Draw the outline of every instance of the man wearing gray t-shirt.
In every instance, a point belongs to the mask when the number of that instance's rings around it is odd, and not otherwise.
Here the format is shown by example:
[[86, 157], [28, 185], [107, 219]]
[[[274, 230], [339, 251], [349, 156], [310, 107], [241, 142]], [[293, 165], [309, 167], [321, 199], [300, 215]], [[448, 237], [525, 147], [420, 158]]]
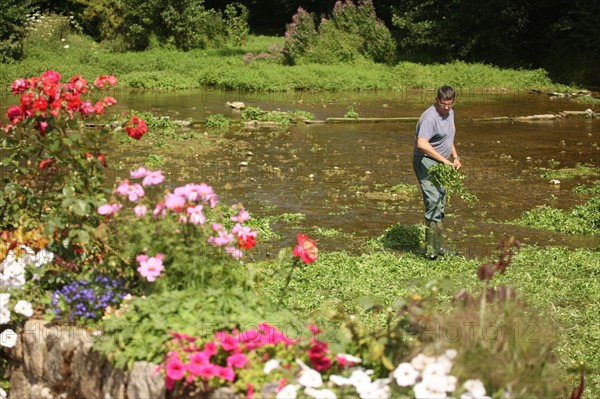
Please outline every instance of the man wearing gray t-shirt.
[[426, 256], [431, 259], [436, 259], [438, 255], [443, 255], [442, 239], [443, 229], [442, 220], [444, 216], [446, 197], [446, 189], [442, 186], [436, 186], [429, 174], [429, 168], [439, 163], [451, 165], [458, 169], [462, 166], [454, 144], [455, 130], [453, 105], [455, 100], [455, 92], [451, 86], [443, 86], [438, 89], [435, 103], [423, 112], [417, 124], [413, 154], [413, 167], [420, 184], [423, 196], [425, 208], [426, 239], [428, 247]]

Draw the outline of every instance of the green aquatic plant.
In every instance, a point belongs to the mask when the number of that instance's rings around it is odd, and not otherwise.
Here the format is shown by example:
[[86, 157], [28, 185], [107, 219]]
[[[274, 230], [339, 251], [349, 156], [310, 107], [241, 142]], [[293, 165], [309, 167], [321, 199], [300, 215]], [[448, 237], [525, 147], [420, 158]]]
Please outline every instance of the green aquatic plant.
[[529, 211], [524, 212], [520, 219], [514, 222], [517, 224], [554, 231], [567, 234], [574, 234], [595, 235], [600, 234], [600, 197], [594, 197], [584, 204], [577, 206], [570, 211], [566, 211], [550, 207], [546, 205], [539, 206]]
[[359, 118], [359, 116], [358, 112], [355, 111], [352, 105], [350, 105], [349, 107], [348, 105], [347, 111], [344, 116], [344, 118], [350, 118], [355, 119]]
[[206, 127], [209, 128], [224, 129], [228, 128], [230, 124], [230, 120], [227, 118], [222, 114], [212, 114], [207, 117], [205, 124]]
[[149, 154], [144, 163], [146, 167], [150, 168], [154, 168], [154, 169], [163, 167], [164, 166], [166, 161], [165, 160], [164, 156], [163, 156], [159, 154]]
[[436, 185], [447, 187], [447, 197], [449, 202], [450, 196], [457, 194], [468, 206], [473, 206], [478, 202], [478, 198], [473, 194], [468, 192], [464, 186], [462, 181], [467, 177], [458, 170], [452, 166], [439, 163], [440, 164], [435, 165], [429, 169], [429, 173]]

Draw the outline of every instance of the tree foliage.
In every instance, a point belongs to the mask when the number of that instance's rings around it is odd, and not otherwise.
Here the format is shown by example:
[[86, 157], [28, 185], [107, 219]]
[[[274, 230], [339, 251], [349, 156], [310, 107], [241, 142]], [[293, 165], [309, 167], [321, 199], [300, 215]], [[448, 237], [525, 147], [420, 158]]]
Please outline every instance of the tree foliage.
[[29, 8], [29, 2], [20, 0], [3, 0], [0, 4], [0, 14], [3, 18], [0, 18], [0, 63], [4, 63], [21, 58], [23, 53], [22, 46], [22, 40], [24, 36], [24, 31], [23, 26], [25, 22]]

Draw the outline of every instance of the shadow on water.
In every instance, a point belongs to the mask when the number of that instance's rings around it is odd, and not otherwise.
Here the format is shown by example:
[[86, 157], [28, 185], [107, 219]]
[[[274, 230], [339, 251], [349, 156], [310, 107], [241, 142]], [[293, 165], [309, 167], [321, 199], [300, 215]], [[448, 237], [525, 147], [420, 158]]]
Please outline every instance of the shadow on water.
[[[293, 222], [275, 222], [271, 225], [282, 237], [258, 249], [265, 256], [275, 256], [279, 249], [292, 244], [297, 233], [307, 233], [318, 240], [322, 250], [346, 250], [360, 253], [365, 243], [380, 236], [393, 225], [413, 226], [421, 224], [423, 217], [422, 200], [412, 168], [412, 152], [415, 122], [297, 125], [275, 130], [235, 128], [220, 134], [198, 132], [198, 138], [186, 143], [188, 150], [145, 148], [113, 156], [113, 162], [120, 159], [139, 164], [148, 153], [164, 153], [165, 158], [177, 160], [166, 164], [168, 172], [182, 181], [204, 181], [214, 186], [224, 202], [242, 202], [254, 216], [272, 216], [284, 214], [303, 214], [304, 219]], [[480, 199], [475, 207], [469, 208], [458, 198], [450, 198], [445, 225], [449, 241], [465, 256], [481, 258], [491, 255], [500, 239], [512, 235], [528, 244], [592, 248], [599, 246], [599, 237], [567, 235], [505, 223], [520, 217], [523, 212], [543, 204], [562, 209], [570, 209], [590, 198], [572, 191], [575, 186], [596, 182], [600, 175], [562, 179], [559, 185], [549, 184], [549, 178], [543, 178], [539, 168], [565, 168], [585, 164], [598, 168], [600, 164], [600, 119], [571, 118], [532, 122], [473, 122], [477, 118], [546, 114], [569, 110], [600, 109], [597, 103], [585, 104], [562, 98], [552, 99], [545, 95], [461, 90], [455, 107], [457, 131], [456, 144], [467, 177], [463, 184]], [[299, 109], [311, 112], [319, 119], [343, 116], [350, 104], [363, 117], [417, 117], [432, 101], [435, 92], [405, 90], [365, 93], [243, 93], [206, 89], [201, 91], [154, 94], [123, 93], [116, 111], [132, 109], [180, 119], [204, 120], [210, 114], [220, 113], [235, 120], [240, 118], [239, 112], [224, 105], [228, 101], [244, 101], [247, 105], [269, 110]], [[210, 147], [202, 147], [208, 140]]]

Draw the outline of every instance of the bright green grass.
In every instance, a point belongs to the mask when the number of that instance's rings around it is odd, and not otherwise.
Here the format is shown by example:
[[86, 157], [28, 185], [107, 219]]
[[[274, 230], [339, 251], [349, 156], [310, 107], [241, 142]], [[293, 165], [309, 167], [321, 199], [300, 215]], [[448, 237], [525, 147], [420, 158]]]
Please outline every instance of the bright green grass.
[[[387, 305], [392, 304], [395, 298], [416, 294], [426, 295], [425, 283], [432, 280], [447, 277], [454, 288], [442, 293], [439, 298], [446, 301], [462, 287], [475, 292], [481, 286], [476, 276], [480, 262], [459, 257], [451, 256], [432, 262], [412, 254], [377, 251], [372, 253], [354, 256], [343, 253], [323, 253], [317, 262], [296, 270], [287, 291], [282, 297], [285, 308], [293, 309], [301, 316], [306, 317], [315, 311], [339, 304], [360, 320], [372, 326], [381, 321], [364, 311], [357, 300], [361, 297], [370, 296]], [[498, 278], [494, 283], [512, 286], [522, 300], [538, 309], [541, 314], [556, 315], [562, 324], [559, 329], [562, 339], [557, 344], [560, 365], [566, 369], [581, 361], [592, 371], [587, 374], [586, 394], [596, 398], [599, 394], [600, 378], [598, 374], [600, 367], [600, 309], [600, 252], [590, 250], [570, 250], [559, 248], [547, 248], [525, 247], [514, 258], [505, 275]], [[263, 285], [264, 292], [270, 297], [279, 298], [289, 269], [278, 264], [270, 262], [257, 265], [266, 275], [274, 276]]]
[[[208, 49], [185, 52], [168, 49], [154, 49], [143, 52], [114, 53], [82, 36], [71, 35], [59, 45], [39, 44], [32, 40], [26, 48], [26, 58], [22, 62], [0, 65], [0, 84], [7, 86], [16, 78], [37, 75], [50, 68], [62, 73], [64, 78], [79, 74], [91, 79], [101, 74], [112, 74], [118, 77], [121, 88], [174, 90], [211, 86], [224, 89], [281, 91], [286, 90], [359, 90], [392, 89], [405, 87], [430, 88], [446, 83], [459, 87], [471, 87], [488, 88], [565, 90], [568, 88], [553, 83], [543, 70], [509, 70], [487, 65], [458, 62], [448, 64], [426, 65], [404, 62], [391, 66], [377, 64], [363, 60], [350, 64], [311, 64], [288, 66], [266, 61], [256, 61], [246, 64], [242, 59], [247, 52], [267, 51], [272, 44], [282, 44], [282, 37], [250, 36], [245, 48]], [[63, 43], [68, 43], [69, 48], [64, 48]]]

